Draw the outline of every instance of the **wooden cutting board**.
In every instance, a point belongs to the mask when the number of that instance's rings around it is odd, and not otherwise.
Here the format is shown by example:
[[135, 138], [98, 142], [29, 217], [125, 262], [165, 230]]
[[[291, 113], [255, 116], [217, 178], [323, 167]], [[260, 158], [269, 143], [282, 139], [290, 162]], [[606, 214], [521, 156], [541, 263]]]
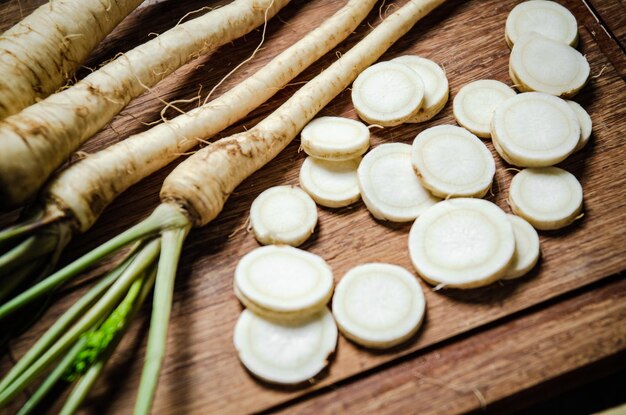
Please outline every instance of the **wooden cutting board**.
[[[242, 308], [232, 292], [232, 275], [239, 258], [259, 245], [245, 228], [250, 203], [259, 193], [273, 185], [298, 184], [298, 172], [305, 155], [298, 151], [298, 138], [273, 161], [240, 185], [216, 221], [188, 236], [179, 268], [165, 362], [154, 406], [154, 414], [258, 412], [272, 408], [342, 412], [344, 400], [361, 403], [354, 407], [371, 413], [386, 412], [378, 405], [364, 405], [384, 398], [381, 381], [389, 388], [401, 386], [414, 368], [403, 369], [408, 363], [453, 347], [466, 354], [472, 346], [463, 346], [475, 337], [499, 343], [511, 324], [521, 324], [531, 340], [547, 333], [560, 316], [570, 314], [584, 306], [596, 311], [594, 292], [604, 293], [603, 313], [625, 317], [625, 289], [610, 289], [598, 282], [626, 269], [626, 154], [623, 137], [626, 132], [626, 93], [624, 56], [604, 32], [580, 0], [560, 1], [574, 12], [580, 25], [580, 48], [591, 64], [592, 80], [575, 99], [591, 114], [594, 124], [591, 144], [559, 165], [576, 175], [584, 187], [585, 216], [565, 230], [541, 233], [542, 259], [538, 267], [524, 278], [469, 291], [436, 290], [422, 283], [427, 299], [427, 318], [418, 335], [406, 344], [385, 352], [371, 352], [341, 338], [329, 368], [306, 387], [280, 388], [256, 381], [241, 367], [232, 344], [232, 330]], [[463, 85], [477, 79], [495, 79], [511, 84], [508, 74], [509, 50], [503, 38], [506, 15], [518, 1], [506, 0], [449, 1], [418, 24], [380, 59], [387, 60], [403, 54], [415, 54], [435, 60], [447, 70], [452, 99]], [[394, 224], [373, 220], [361, 202], [345, 209], [319, 209], [319, 228], [303, 248], [324, 257], [332, 267], [337, 282], [349, 268], [367, 262], [390, 262], [412, 270], [407, 251], [408, 224]], [[260, 40], [259, 30], [182, 68], [151, 91], [136, 99], [102, 132], [80, 149], [88, 154], [146, 128], [144, 124], [157, 120], [163, 101], [196, 97], [201, 84], [202, 96], [255, 49]], [[130, 413], [133, 404], [145, 348], [148, 310], [143, 313], [126, 337], [106, 373], [84, 406], [88, 413]], [[219, 94], [256, 71], [279, 52], [311, 30], [345, 3], [330, 0], [294, 1], [268, 24], [265, 43], [259, 53], [215, 91]], [[148, 1], [104, 41], [87, 64], [93, 66], [167, 29], [189, 11], [225, 3], [219, 1]], [[65, 262], [75, 258], [145, 217], [158, 204], [158, 188], [171, 167], [139, 183], [119, 198], [89, 233], [76, 238], [67, 251]], [[384, 17], [405, 2], [401, 0], [377, 6], [353, 36], [240, 123], [224, 132], [221, 137], [250, 127], [287, 99], [298, 87], [337, 59]], [[389, 142], [410, 143], [419, 132], [434, 125], [453, 124], [451, 100], [442, 112], [428, 123], [373, 130], [373, 145]], [[613, 317], [610, 334], [615, 346], [581, 361], [571, 361], [569, 353], [592, 353], [577, 343], [552, 357], [555, 362], [569, 362], [567, 367], [576, 368], [626, 349], [626, 326], [623, 319]], [[76, 289], [62, 291], [59, 300], [33, 329], [11, 344], [11, 356], [19, 356], [85, 288], [85, 283]], [[510, 212], [506, 199], [512, 175], [487, 140], [497, 162], [496, 183], [488, 199]], [[338, 115], [357, 119], [346, 91], [323, 110], [320, 115]], [[0, 31], [7, 28], [21, 17], [17, 1], [0, 2]], [[434, 400], [454, 401], [446, 387], [433, 387], [432, 382], [415, 384], [409, 393], [427, 392]], [[487, 404], [518, 391], [520, 386], [481, 392]], [[451, 406], [447, 414], [478, 408], [483, 400], [462, 394], [468, 405]], [[565, 301], [562, 313], [544, 312], [533, 320], [528, 313]], [[509, 359], [528, 359], [526, 349], [511, 341], [501, 343], [516, 352]], [[462, 374], [478, 363], [461, 359], [446, 363]], [[21, 0], [22, 14], [31, 10], [43, 0]], [[578, 330], [586, 330], [580, 319], [569, 316], [568, 324]], [[541, 371], [531, 378], [537, 383], [551, 376]], [[420, 413], [437, 413], [442, 406], [426, 406]], [[6, 371], [10, 358], [0, 360], [0, 374]], [[15, 214], [0, 215], [0, 223], [8, 223]], [[567, 300], [582, 290], [586, 293], [582, 300]], [[52, 413], [59, 408], [51, 401], [47, 405]], [[198, 103], [181, 104], [187, 110]]]

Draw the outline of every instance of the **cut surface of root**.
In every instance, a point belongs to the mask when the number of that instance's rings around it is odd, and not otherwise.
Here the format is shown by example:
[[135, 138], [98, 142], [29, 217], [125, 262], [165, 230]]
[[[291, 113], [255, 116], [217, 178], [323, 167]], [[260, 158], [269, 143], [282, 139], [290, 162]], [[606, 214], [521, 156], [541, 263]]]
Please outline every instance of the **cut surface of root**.
[[439, 200], [423, 187], [413, 170], [411, 163], [411, 146], [403, 143], [381, 144], [371, 151], [364, 157], [359, 166], [357, 174], [361, 196], [367, 208], [374, 217], [381, 220], [387, 220], [397, 222], [405, 222], [412, 221], [428, 208], [432, 206]]
[[262, 317], [284, 321], [296, 321], [305, 319], [324, 308], [332, 295], [333, 287], [333, 277], [332, 270], [322, 258], [316, 255], [293, 247], [272, 245], [258, 248], [245, 255], [238, 264], [235, 272], [234, 283], [235, 293], [244, 305]]
[[331, 161], [318, 159], [311, 157], [307, 157], [303, 163], [299, 174], [300, 185], [314, 200], [318, 204], [325, 207], [336, 208], [347, 206], [359, 200], [360, 194], [357, 175], [357, 170], [362, 158], [340, 161]]
[[589, 140], [591, 136], [592, 130], [592, 120], [590, 116], [581, 105], [574, 101], [566, 101], [570, 107], [575, 113], [579, 123], [581, 131], [580, 139], [574, 151], [578, 151], [585, 147]]
[[568, 9], [553, 1], [533, 0], [520, 3], [512, 9], [507, 18], [505, 28], [505, 35], [507, 43], [511, 48], [521, 36], [531, 33], [536, 33], [555, 41], [575, 47], [578, 41], [578, 27], [577, 22], [574, 16]]
[[313, 232], [318, 221], [317, 208], [315, 203], [307, 193], [295, 186], [276, 186], [262, 192], [253, 202], [250, 211], [250, 223], [256, 239], [264, 245], [277, 244], [283, 244], [298, 246], [308, 239]]
[[565, 98], [571, 97], [578, 93], [588, 81], [590, 74], [590, 65], [584, 56], [574, 48], [559, 42], [551, 40], [537, 34], [531, 33], [521, 37], [512, 49], [509, 62], [509, 69], [510, 75], [517, 89], [521, 91], [534, 91], [547, 93]]
[[540, 246], [539, 237], [536, 230], [527, 221], [520, 217], [512, 214], [506, 214], [512, 226], [515, 239], [515, 252], [513, 260], [502, 279], [514, 279], [526, 275], [538, 262], [540, 255]]
[[492, 121], [491, 129], [494, 146], [502, 158], [511, 164], [523, 167], [541, 167], [553, 165], [562, 161], [572, 153], [580, 141], [581, 129], [575, 113], [565, 101], [557, 97], [542, 93], [523, 93], [508, 99], [496, 108]]
[[486, 285], [499, 279], [505, 274], [512, 260], [515, 249], [515, 240], [512, 227], [504, 212], [493, 203], [480, 199], [459, 198], [443, 201], [425, 211], [414, 223], [409, 234], [409, 251], [412, 262], [419, 275], [430, 284], [456, 288], [472, 288]]
[[516, 95], [515, 91], [504, 83], [494, 80], [479, 80], [467, 84], [460, 89], [453, 101], [453, 113], [458, 124], [465, 128], [480, 138], [491, 138], [490, 126], [494, 110], [500, 104], [507, 99]]
[[423, 81], [418, 74], [407, 66], [396, 62], [382, 62], [371, 66], [363, 71], [354, 81], [351, 94], [354, 107], [359, 117], [371, 124], [378, 124], [384, 126], [396, 126], [415, 116], [422, 106], [425, 89]]
[[392, 59], [391, 61], [406, 65], [418, 73], [424, 84], [425, 89], [424, 96], [424, 101], [419, 111], [411, 118], [405, 121], [411, 123], [417, 123], [426, 121], [432, 118], [442, 110], [447, 102], [449, 97], [449, 84], [444, 70], [437, 64], [431, 60], [421, 57], [413, 55], [405, 55]]
[[524, 169], [513, 177], [509, 192], [509, 203], [512, 209], [513, 213], [525, 219], [535, 228], [541, 230], [552, 230], [564, 227], [576, 220], [582, 210], [583, 198], [583, 190], [581, 185], [574, 175], [562, 169], [554, 167], [534, 168]]
[[246, 309], [241, 314], [234, 329], [234, 345], [244, 366], [254, 375], [268, 382], [280, 384], [298, 384], [312, 379], [327, 365], [329, 356], [333, 353], [336, 347], [338, 333], [336, 325], [329, 310], [325, 309], [306, 321], [297, 324], [281, 323], [263, 318]]
[[487, 193], [492, 184], [496, 169], [495, 162], [489, 150], [481, 140], [471, 133], [463, 128], [450, 125], [442, 125], [427, 129], [417, 135], [413, 143], [411, 156], [412, 164], [422, 184], [426, 188], [434, 195], [441, 198], [454, 197], [482, 197]]
[[423, 292], [415, 276], [403, 268], [395, 265], [380, 263], [371, 263], [358, 266], [348, 271], [338, 284], [333, 299], [332, 311], [339, 329], [346, 337], [363, 346], [382, 349], [391, 347], [404, 342], [416, 333], [422, 323], [425, 312], [425, 300]]
[[358, 121], [342, 117], [335, 117], [328, 116], [317, 118], [310, 122], [301, 132], [301, 142], [303, 150], [310, 156], [321, 159], [334, 160], [348, 160], [361, 156], [368, 150], [370, 143], [370, 133], [368, 128], [362, 123]]

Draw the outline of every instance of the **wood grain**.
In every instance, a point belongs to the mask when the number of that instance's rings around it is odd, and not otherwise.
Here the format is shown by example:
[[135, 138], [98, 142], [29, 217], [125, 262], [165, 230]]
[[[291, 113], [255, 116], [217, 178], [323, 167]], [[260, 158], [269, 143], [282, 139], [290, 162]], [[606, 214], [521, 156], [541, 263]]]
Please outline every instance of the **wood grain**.
[[[580, 179], [585, 191], [585, 218], [565, 230], [541, 233], [543, 258], [538, 268], [525, 278], [471, 291], [432, 291], [425, 285], [429, 313], [423, 330], [407, 344], [387, 352], [370, 352], [342, 339], [332, 365], [309, 388], [275, 388], [252, 379], [239, 364], [232, 343], [232, 330], [241, 308], [232, 292], [232, 275], [238, 258], [259, 245], [243, 229], [251, 202], [263, 190], [277, 184], [297, 184], [298, 170], [304, 158], [297, 140], [268, 165], [243, 183], [235, 192], [216, 221], [205, 228], [192, 232], [186, 243], [179, 270], [168, 344], [168, 353], [157, 394], [154, 413], [213, 413], [252, 412], [272, 408], [363, 373], [386, 373], [395, 361], [425, 350], [437, 350], [441, 342], [450, 342], [503, 320], [508, 328], [518, 313], [605, 278], [626, 268], [626, 215], [623, 135], [626, 130], [626, 87], [607, 52], [611, 44], [598, 43], [599, 26], [579, 0], [563, 1], [576, 15], [580, 25], [581, 49], [590, 61], [593, 79], [576, 99], [588, 110], [595, 124], [591, 144], [561, 164]], [[425, 19], [387, 52], [382, 61], [408, 52], [431, 58], [445, 67], [450, 82], [452, 98], [467, 81], [488, 78], [511, 83], [507, 76], [509, 51], [504, 40], [504, 24], [508, 11], [518, 2], [506, 0], [450, 1]], [[337, 281], [350, 268], [364, 262], [383, 261], [412, 269], [405, 247], [409, 224], [389, 224], [374, 220], [360, 203], [340, 210], [320, 209], [320, 227], [303, 248], [322, 256], [331, 264]], [[254, 49], [261, 38], [258, 31], [180, 69], [152, 91], [135, 100], [111, 125], [82, 148], [91, 153], [146, 127], [141, 123], [157, 120], [162, 101], [195, 97], [201, 84], [205, 92]], [[88, 413], [128, 413], [132, 407], [144, 350], [147, 310], [135, 324], [85, 408]], [[250, 74], [337, 9], [344, 2], [296, 0], [269, 23], [266, 43], [259, 54], [215, 92], [219, 94]], [[171, 166], [129, 190], [115, 202], [91, 231], [75, 240], [64, 258], [68, 262], [143, 218], [158, 202], [158, 188]], [[168, 0], [139, 9], [103, 43], [90, 61], [97, 62], [146, 39], [148, 33], [162, 31], [186, 13], [207, 3], [199, 0], [180, 2]], [[296, 91], [298, 82], [306, 81], [337, 58], [333, 51], [246, 119], [219, 136], [225, 136], [254, 124]], [[430, 126], [454, 123], [450, 104], [431, 122], [373, 131], [373, 145], [394, 141], [410, 143], [417, 133]], [[67, 305], [81, 293], [81, 289], [61, 292], [62, 298], [30, 332], [12, 342], [12, 355], [20, 355]], [[494, 152], [498, 167], [492, 200], [508, 212], [505, 200], [512, 173]], [[341, 115], [357, 119], [346, 92], [324, 109], [321, 115]], [[336, 52], [344, 52], [370, 29], [365, 23]], [[0, 5], [0, 16], [20, 17], [9, 10], [9, 2]], [[603, 355], [590, 351], [591, 359], [578, 361], [576, 367], [584, 365]], [[367, 18], [373, 26], [379, 21], [378, 9]], [[400, 5], [402, 1], [388, 2], [380, 11]], [[543, 374], [536, 372], [528, 381], [541, 382]], [[5, 372], [9, 359], [0, 360], [0, 373]], [[505, 386], [492, 399], [496, 400], [506, 395]], [[435, 399], [450, 399], [445, 391]]]

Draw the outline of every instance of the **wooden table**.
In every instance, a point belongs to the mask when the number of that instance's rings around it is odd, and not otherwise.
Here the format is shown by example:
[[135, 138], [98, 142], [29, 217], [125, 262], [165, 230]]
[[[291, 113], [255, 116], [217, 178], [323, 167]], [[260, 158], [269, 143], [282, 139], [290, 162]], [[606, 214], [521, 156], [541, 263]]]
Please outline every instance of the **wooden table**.
[[[551, 395], [626, 367], [626, 279], [618, 273], [626, 269], [626, 176], [624, 135], [626, 131], [626, 60], [623, 52], [626, 9], [621, 0], [571, 0], [561, 0], [578, 18], [581, 41], [579, 47], [591, 64], [592, 80], [576, 99], [593, 116], [594, 130], [590, 145], [561, 164], [579, 178], [585, 190], [585, 218], [562, 231], [541, 233], [543, 259], [538, 267], [525, 278], [470, 291], [443, 290], [435, 292], [424, 283], [428, 305], [427, 320], [417, 336], [406, 344], [386, 352], [371, 352], [341, 338], [330, 368], [304, 388], [277, 388], [254, 380], [239, 364], [232, 342], [232, 328], [242, 308], [232, 293], [232, 274], [238, 259], [258, 245], [244, 227], [251, 201], [263, 190], [273, 185], [298, 183], [297, 175], [304, 156], [296, 139], [280, 156], [239, 186], [217, 221], [190, 234], [181, 260], [165, 361], [153, 413], [235, 413], [273, 410], [286, 413], [389, 413], [456, 414], [485, 408], [491, 413], [508, 413]], [[422, 21], [384, 55], [383, 60], [410, 53], [425, 56], [445, 66], [453, 97], [467, 81], [489, 78], [511, 83], [507, 75], [509, 50], [504, 41], [504, 21], [517, 0], [451, 0]], [[334, 270], [336, 281], [350, 268], [363, 262], [384, 261], [412, 269], [405, 245], [410, 224], [392, 224], [375, 221], [360, 203], [340, 210], [319, 209], [320, 227], [303, 248], [325, 257]], [[185, 99], [210, 89], [233, 67], [250, 55], [260, 40], [259, 30], [180, 69], [156, 88], [133, 101], [113, 122], [80, 150], [90, 153], [146, 128], [143, 123], [156, 121], [164, 100]], [[130, 413], [133, 404], [145, 346], [148, 310], [144, 311], [127, 336], [84, 408], [87, 413]], [[267, 25], [267, 40], [259, 53], [215, 91], [217, 95], [246, 77], [337, 10], [344, 2], [325, 0], [295, 0]], [[225, 1], [187, 0], [147, 1], [97, 48], [87, 66], [93, 66], [169, 28], [187, 12]], [[171, 167], [139, 183], [119, 198], [87, 234], [75, 238], [63, 261], [75, 258], [143, 218], [158, 202], [158, 188]], [[255, 124], [294, 92], [300, 82], [312, 78], [370, 30], [366, 22], [350, 38], [242, 122], [222, 133], [220, 138]], [[12, 357], [19, 356], [85, 287], [59, 292], [61, 298], [32, 330], [12, 342], [10, 356], [0, 359], [0, 374], [6, 371]], [[451, 101], [436, 119], [420, 125], [406, 125], [373, 131], [373, 145], [394, 141], [410, 143], [417, 133], [433, 125], [453, 123]], [[0, 0], [0, 30], [4, 30], [44, 0]], [[492, 200], [508, 212], [505, 200], [512, 173], [494, 152], [498, 167]], [[321, 114], [356, 117], [347, 92], [336, 98]], [[372, 26], [404, 0], [376, 7], [367, 20]], [[45, 403], [49, 413], [54, 413], [60, 399]], [[0, 224], [12, 220], [16, 213], [0, 216]]]

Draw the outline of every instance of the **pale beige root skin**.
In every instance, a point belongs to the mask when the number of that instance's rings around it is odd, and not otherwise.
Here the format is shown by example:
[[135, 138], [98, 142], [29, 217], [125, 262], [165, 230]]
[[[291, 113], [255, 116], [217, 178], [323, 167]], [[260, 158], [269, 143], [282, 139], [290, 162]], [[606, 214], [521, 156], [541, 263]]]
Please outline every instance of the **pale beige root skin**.
[[10, 29], [0, 35], [0, 114], [0, 119], [19, 112], [24, 108], [49, 95], [65, 84], [67, 80], [86, 59], [98, 43], [109, 33], [131, 12], [144, 0], [53, 0], [41, 6]]
[[181, 24], [125, 54], [88, 76], [71, 88], [53, 95], [0, 122], [0, 138], [3, 148], [0, 152], [0, 196], [0, 207], [13, 207], [18, 206], [33, 196], [53, 171], [63, 163], [80, 145], [104, 126], [135, 97], [139, 95], [184, 64], [199, 56], [249, 32], [264, 23], [266, 14], [268, 18], [276, 14], [290, 0], [235, 0], [233, 3]]
[[574, 175], [562, 169], [555, 167], [544, 167], [542, 168], [527, 168], [516, 174], [513, 178], [510, 185], [508, 201], [514, 214], [523, 218], [538, 230], [556, 230], [567, 226], [575, 221], [580, 216], [583, 206], [583, 190], [581, 185]]
[[228, 197], [238, 184], [272, 159], [294, 139], [302, 128], [326, 105], [352, 82], [360, 72], [369, 66], [418, 21], [445, 0], [414, 0], [394, 12], [360, 42], [323, 72], [310, 81], [280, 107], [251, 130], [221, 140], [201, 150], [183, 162], [166, 178], [161, 191], [161, 198], [164, 203], [175, 203], [185, 208], [194, 226], [201, 226], [209, 222], [219, 214]]
[[212, 101], [187, 113], [113, 145], [78, 162], [61, 172], [50, 184], [44, 195], [72, 213], [81, 232], [90, 228], [107, 205], [124, 190], [168, 164], [197, 145], [201, 140], [205, 140], [237, 121], [271, 97], [302, 71], [334, 47], [349, 35], [367, 15], [377, 1], [374, 0], [350, 0], [346, 5], [317, 28], [287, 49], [250, 77]]

